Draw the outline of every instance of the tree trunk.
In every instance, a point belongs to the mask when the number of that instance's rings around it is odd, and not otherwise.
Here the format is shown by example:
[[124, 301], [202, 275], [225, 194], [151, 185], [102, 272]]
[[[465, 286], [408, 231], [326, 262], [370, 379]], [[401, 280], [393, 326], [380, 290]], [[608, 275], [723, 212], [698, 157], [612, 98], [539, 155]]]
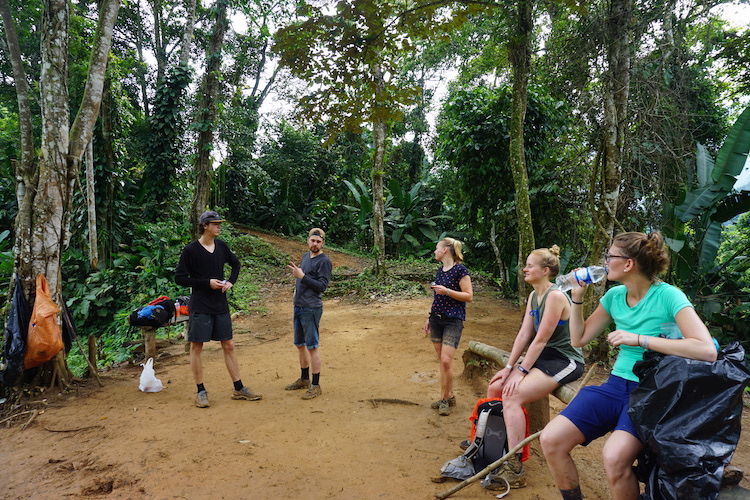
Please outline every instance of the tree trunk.
[[[527, 96], [531, 59], [531, 49], [533, 25], [533, 0], [518, 0], [517, 9], [517, 30], [510, 42], [510, 59], [513, 71], [512, 107], [510, 125], [510, 162], [514, 182], [519, 239], [518, 260], [519, 270], [535, 246], [535, 242], [529, 196], [528, 177], [525, 160], [524, 139], [524, 124], [527, 107]], [[529, 288], [521, 273], [517, 273], [519, 301], [520, 310], [525, 310], [525, 299], [529, 293]]]
[[[101, 101], [103, 82], [113, 29], [119, 7], [119, 0], [103, 0], [100, 6], [99, 21], [89, 64], [89, 71], [80, 108], [71, 128], [68, 104], [68, 62], [69, 6], [67, 0], [46, 0], [41, 30], [41, 50], [42, 62], [39, 86], [42, 117], [41, 158], [34, 172], [23, 179], [25, 192], [16, 221], [17, 239], [16, 270], [27, 291], [40, 273], [46, 276], [53, 300], [61, 304], [61, 260], [66, 241], [67, 228], [73, 186], [79, 174], [80, 162], [86, 145], [91, 141], [94, 125]], [[42, 367], [41, 378], [55, 385], [67, 386], [71, 377], [62, 352]]]
[[197, 123], [199, 130], [196, 159], [194, 164], [195, 178], [195, 187], [191, 212], [191, 222], [194, 235], [198, 236], [198, 216], [208, 208], [211, 186], [212, 173], [211, 152], [213, 144], [213, 134], [217, 112], [217, 103], [220, 93], [220, 74], [222, 58], [222, 47], [228, 24], [227, 12], [228, 8], [228, 0], [218, 0], [215, 6], [216, 18], [209, 48], [207, 52], [207, 66], [202, 88], [202, 98]]
[[[375, 275], [382, 278], [386, 274], [385, 257], [384, 203], [383, 177], [385, 168], [386, 123], [378, 117], [377, 113], [372, 123], [374, 155], [372, 169], [373, 220], [372, 225], [374, 238], [373, 245], [373, 250], [375, 254]], [[380, 102], [380, 96], [384, 96], [384, 77], [382, 69], [378, 64], [374, 64], [372, 70], [372, 75], [376, 87], [374, 108], [379, 108], [384, 104]]]
[[86, 151], [86, 187], [87, 203], [88, 225], [89, 257], [91, 270], [97, 269], [99, 260], [98, 249], [97, 223], [96, 210], [95, 176], [94, 171], [94, 160], [93, 141], [90, 141]]
[[190, 59], [190, 51], [192, 44], [194, 31], [196, 12], [196, 0], [186, 0], [186, 11], [188, 14], [181, 44], [179, 65], [187, 67]]
[[[602, 179], [597, 183], [601, 188], [598, 205], [592, 211], [596, 226], [592, 250], [593, 259], [602, 259], [613, 239], [622, 172], [622, 156], [624, 148], [627, 123], [627, 109], [630, 81], [630, 41], [632, 6], [632, 0], [611, 0], [610, 13], [607, 24], [606, 56], [608, 65], [604, 101], [604, 123], [603, 156], [600, 169], [596, 169]], [[608, 363], [609, 347], [603, 333], [591, 350], [591, 361]], [[604, 282], [600, 282], [594, 289], [593, 295], [600, 298], [604, 289]], [[592, 294], [587, 298], [593, 300]]]

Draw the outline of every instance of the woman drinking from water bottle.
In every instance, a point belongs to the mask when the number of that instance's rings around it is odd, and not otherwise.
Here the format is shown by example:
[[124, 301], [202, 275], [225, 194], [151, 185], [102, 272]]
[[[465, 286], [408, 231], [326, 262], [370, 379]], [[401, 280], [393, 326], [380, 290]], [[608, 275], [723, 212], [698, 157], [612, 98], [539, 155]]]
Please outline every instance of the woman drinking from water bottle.
[[[620, 350], [609, 378], [603, 385], [583, 388], [575, 399], [545, 427], [539, 439], [549, 467], [563, 499], [582, 499], [578, 472], [570, 453], [576, 445], [585, 445], [611, 431], [603, 450], [603, 459], [611, 498], [615, 500], [636, 500], [640, 494], [639, 485], [631, 467], [643, 445], [628, 415], [629, 394], [639, 384], [632, 368], [648, 349], [662, 353], [711, 362], [717, 359], [717, 351], [707, 329], [683, 292], [657, 278], [668, 266], [668, 256], [662, 235], [656, 232], [647, 235], [639, 232], [617, 234], [606, 256], [609, 280], [622, 283], [607, 291], [594, 312], [584, 321], [582, 308], [585, 286], [571, 290], [572, 302], [570, 329], [572, 345], [582, 347], [594, 339], [614, 322], [615, 328], [607, 337], [608, 343]], [[659, 338], [661, 328], [664, 323], [676, 323], [685, 339]]]

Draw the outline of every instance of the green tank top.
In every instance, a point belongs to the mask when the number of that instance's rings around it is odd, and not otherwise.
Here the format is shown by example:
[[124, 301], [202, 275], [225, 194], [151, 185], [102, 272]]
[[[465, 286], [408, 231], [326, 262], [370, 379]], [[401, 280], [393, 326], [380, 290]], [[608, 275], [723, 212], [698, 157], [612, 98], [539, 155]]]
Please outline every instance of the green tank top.
[[[545, 347], [553, 348], [566, 357], [583, 363], [584, 361], [581, 349], [573, 347], [570, 342], [569, 321], [560, 320], [558, 324]], [[534, 328], [537, 332], [544, 313], [546, 299], [550, 291], [558, 289], [557, 285], [553, 284], [544, 295], [540, 304], [538, 301], [536, 292], [532, 292], [530, 314], [533, 318]], [[564, 294], [568, 301], [572, 299], [566, 294]]]

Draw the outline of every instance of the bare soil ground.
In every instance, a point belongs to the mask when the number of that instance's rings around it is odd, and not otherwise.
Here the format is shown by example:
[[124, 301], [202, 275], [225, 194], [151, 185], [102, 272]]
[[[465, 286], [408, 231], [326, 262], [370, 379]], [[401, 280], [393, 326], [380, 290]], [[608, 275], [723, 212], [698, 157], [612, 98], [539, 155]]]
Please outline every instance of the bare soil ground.
[[[431, 483], [445, 461], [461, 454], [457, 444], [470, 433], [468, 418], [477, 397], [482, 397], [483, 383], [462, 379], [461, 353], [469, 340], [478, 340], [509, 350], [520, 320], [516, 306], [494, 297], [491, 291], [481, 289], [469, 309], [462, 343], [455, 360], [457, 405], [450, 416], [439, 417], [429, 404], [438, 397], [437, 362], [433, 348], [421, 332], [431, 302], [430, 298], [360, 304], [326, 300], [321, 326], [322, 396], [310, 401], [300, 400], [301, 392], [284, 391], [284, 386], [299, 377], [296, 351], [292, 344], [292, 278], [282, 283], [267, 283], [264, 288], [267, 312], [235, 319], [235, 335], [243, 381], [264, 398], [256, 402], [230, 400], [232, 388], [218, 342], [204, 349], [204, 366], [211, 407], [203, 410], [194, 406], [195, 387], [182, 343], [161, 350], [154, 367], [165, 388], [161, 393], [145, 394], [138, 390], [140, 366], [127, 364], [103, 374], [104, 389], [91, 382], [74, 392], [37, 396], [36, 406], [45, 410], [24, 430], [22, 418], [12, 419], [13, 425], [0, 427], [0, 498], [17, 499], [87, 498], [133, 499], [210, 498], [235, 499], [428, 499], [456, 483]], [[600, 457], [602, 440], [574, 451], [587, 499], [608, 498]], [[507, 498], [523, 500], [559, 498], [536, 442], [527, 465], [529, 487], [513, 491]], [[750, 469], [750, 447], [744, 434], [732, 464], [744, 469]], [[492, 494], [474, 483], [451, 497], [463, 499], [492, 498]], [[298, 260], [304, 250], [303, 244], [263, 235]], [[362, 267], [362, 261], [327, 251], [335, 266]], [[563, 405], [552, 398], [553, 412]], [[607, 374], [599, 373], [591, 383], [597, 383]], [[747, 427], [747, 410], [742, 423]]]

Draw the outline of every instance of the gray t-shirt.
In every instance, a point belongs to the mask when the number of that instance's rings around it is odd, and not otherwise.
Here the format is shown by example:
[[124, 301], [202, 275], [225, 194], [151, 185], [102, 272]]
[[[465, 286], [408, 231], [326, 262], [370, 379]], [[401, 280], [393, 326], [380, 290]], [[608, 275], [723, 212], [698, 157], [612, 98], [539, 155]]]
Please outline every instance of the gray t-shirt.
[[311, 258], [308, 251], [303, 256], [300, 267], [306, 275], [301, 279], [297, 279], [294, 300], [294, 306], [311, 308], [322, 307], [321, 295], [326, 289], [330, 280], [332, 268], [331, 262], [325, 253], [321, 253], [316, 256]]

